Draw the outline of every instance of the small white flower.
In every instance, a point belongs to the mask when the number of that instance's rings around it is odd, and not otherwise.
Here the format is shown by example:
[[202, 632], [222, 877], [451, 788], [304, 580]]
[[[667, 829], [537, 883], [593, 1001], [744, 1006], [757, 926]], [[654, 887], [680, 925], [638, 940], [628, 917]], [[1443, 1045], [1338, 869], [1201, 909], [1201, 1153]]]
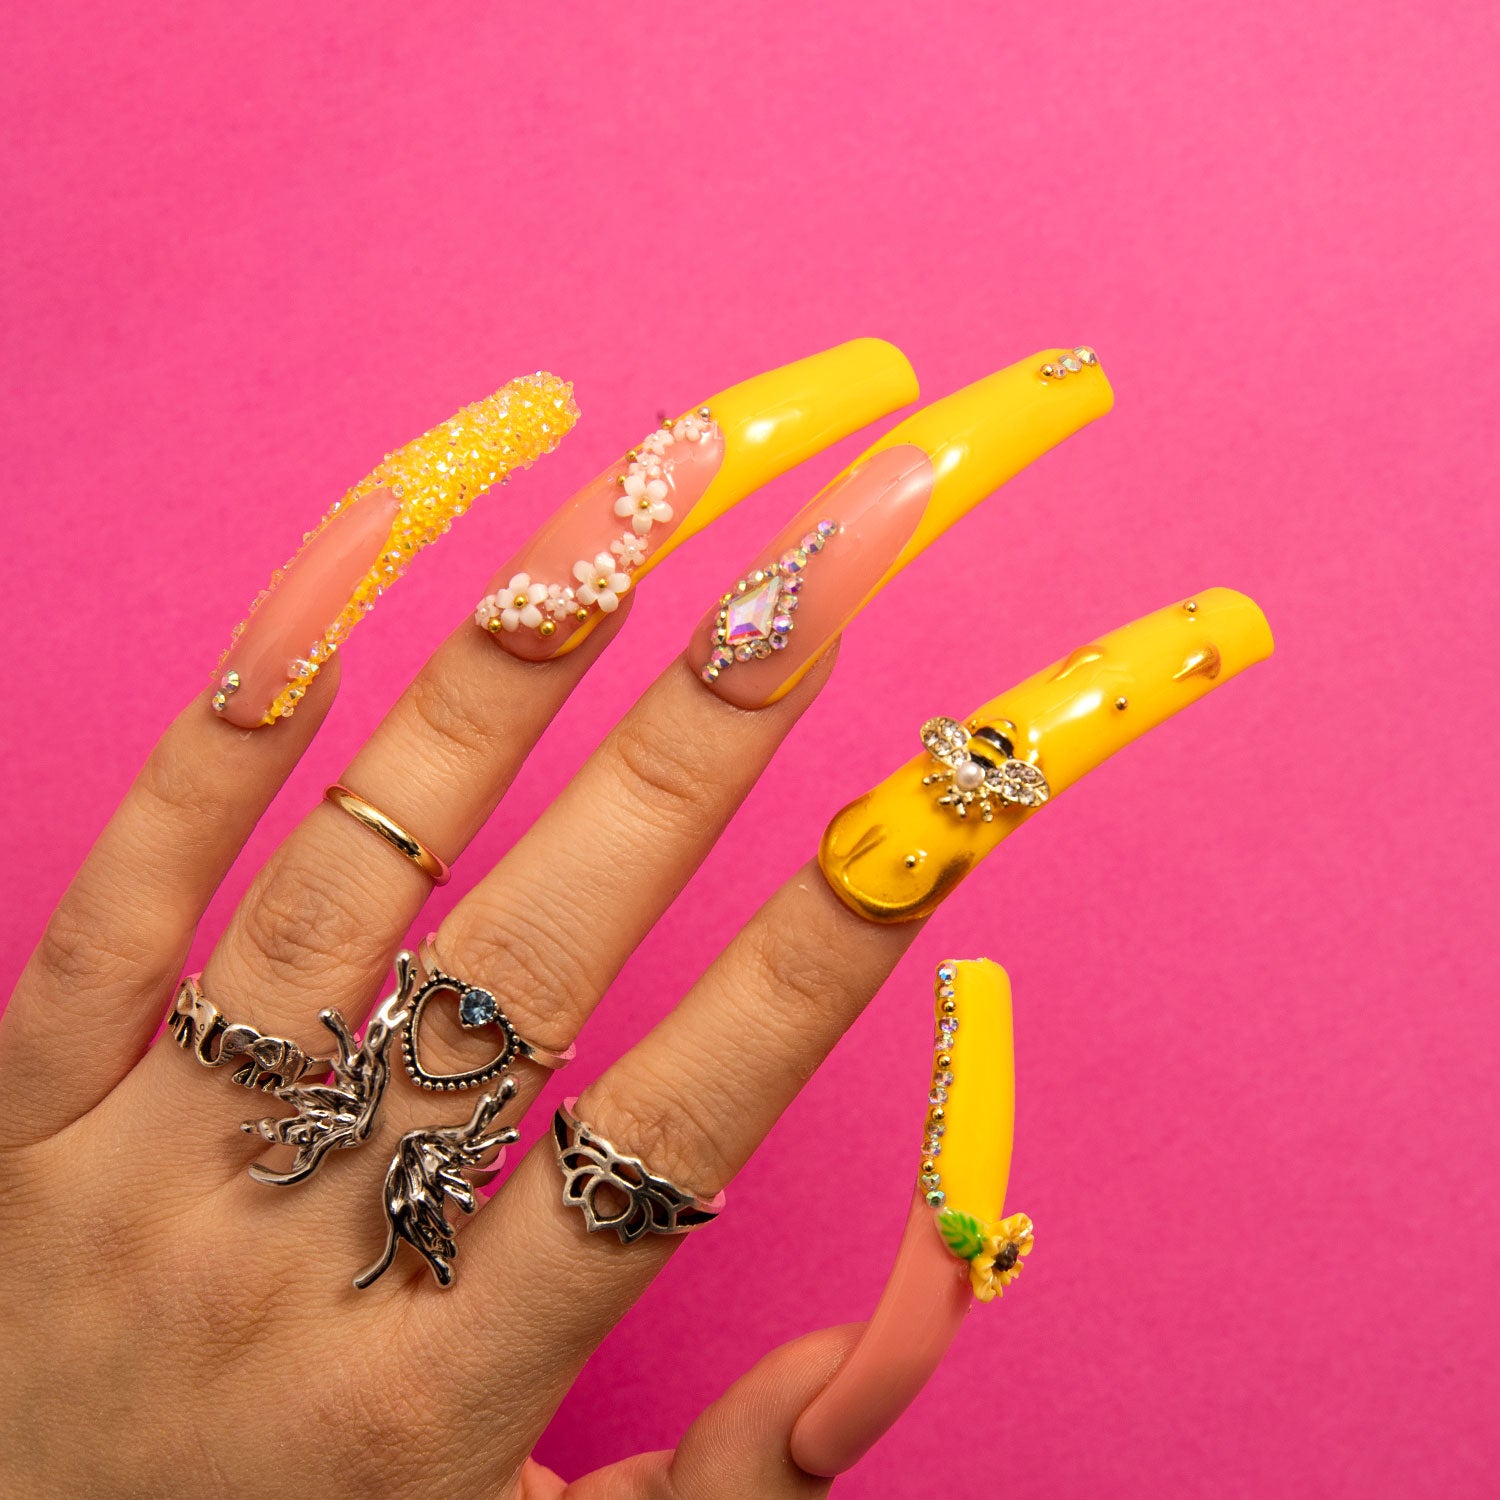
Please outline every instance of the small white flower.
[[610, 544], [610, 550], [615, 556], [620, 567], [627, 570], [637, 568], [645, 561], [648, 551], [647, 544], [640, 537], [628, 532], [622, 534], [619, 539]]
[[543, 616], [538, 606], [547, 598], [548, 590], [546, 585], [532, 582], [526, 573], [515, 574], [500, 595], [501, 609], [500, 617], [502, 629], [512, 633], [522, 626], [533, 629], [542, 623]]
[[619, 596], [628, 590], [630, 583], [628, 574], [618, 571], [615, 559], [609, 552], [601, 552], [591, 561], [581, 560], [574, 564], [573, 575], [579, 584], [575, 597], [586, 606], [596, 606], [604, 613], [613, 613], [619, 606]]
[[617, 500], [614, 509], [617, 516], [630, 519], [634, 531], [641, 536], [646, 535], [653, 524], [670, 522], [675, 514], [666, 497], [670, 492], [665, 481], [658, 479], [647, 480], [641, 475], [632, 473], [625, 477], [624, 492]]
[[553, 620], [559, 621], [571, 618], [576, 610], [575, 592], [572, 587], [552, 583], [547, 590], [547, 598], [541, 606]]
[[474, 613], [475, 622], [482, 628], [488, 629], [491, 623], [499, 614], [502, 607], [500, 599], [495, 594], [485, 595], [479, 602]]
[[637, 451], [643, 455], [649, 455], [660, 457], [664, 455], [671, 442], [670, 434], [664, 429], [656, 428], [637, 446]]

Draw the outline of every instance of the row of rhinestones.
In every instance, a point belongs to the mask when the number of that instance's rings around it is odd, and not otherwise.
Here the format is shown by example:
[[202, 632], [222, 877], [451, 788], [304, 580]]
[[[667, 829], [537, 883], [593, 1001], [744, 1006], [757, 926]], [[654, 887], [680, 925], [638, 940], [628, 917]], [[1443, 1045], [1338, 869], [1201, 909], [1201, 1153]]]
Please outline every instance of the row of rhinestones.
[[933, 1079], [928, 1101], [920, 1180], [928, 1206], [938, 1210], [945, 1206], [946, 1196], [942, 1188], [939, 1164], [946, 1127], [946, 1107], [954, 1084], [953, 1057], [954, 1040], [958, 1027], [954, 985], [956, 970], [952, 962], [944, 962], [937, 967], [935, 983], [936, 1021]]

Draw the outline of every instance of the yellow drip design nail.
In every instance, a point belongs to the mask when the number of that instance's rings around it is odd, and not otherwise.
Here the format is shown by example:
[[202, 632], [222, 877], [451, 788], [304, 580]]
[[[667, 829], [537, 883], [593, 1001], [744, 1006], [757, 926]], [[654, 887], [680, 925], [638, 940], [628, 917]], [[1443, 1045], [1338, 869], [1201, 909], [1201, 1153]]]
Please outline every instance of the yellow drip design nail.
[[[308, 642], [303, 657], [292, 662], [287, 683], [270, 704], [261, 722], [268, 724], [292, 712], [316, 674], [382, 593], [403, 574], [417, 553], [450, 529], [452, 522], [489, 488], [553, 450], [579, 418], [570, 383], [544, 371], [514, 379], [486, 399], [474, 403], [382, 460], [377, 468], [351, 488], [304, 539], [304, 549], [337, 518], [374, 491], [386, 490], [398, 504], [385, 545], [340, 612], [319, 638]], [[233, 635], [220, 670], [261, 605], [296, 561], [295, 556], [272, 580]], [[224, 698], [236, 691], [228, 673], [219, 679], [215, 707], [222, 711]]]
[[929, 749], [833, 817], [820, 845], [820, 865], [840, 900], [862, 916], [885, 924], [928, 916], [969, 870], [1047, 802], [1135, 738], [1270, 654], [1274, 645], [1265, 617], [1252, 600], [1229, 589], [1212, 589], [1115, 630], [981, 707], [962, 725], [950, 720], [931, 720], [928, 725], [952, 725], [964, 739], [964, 752], [984, 769], [991, 796], [964, 804], [959, 769]]

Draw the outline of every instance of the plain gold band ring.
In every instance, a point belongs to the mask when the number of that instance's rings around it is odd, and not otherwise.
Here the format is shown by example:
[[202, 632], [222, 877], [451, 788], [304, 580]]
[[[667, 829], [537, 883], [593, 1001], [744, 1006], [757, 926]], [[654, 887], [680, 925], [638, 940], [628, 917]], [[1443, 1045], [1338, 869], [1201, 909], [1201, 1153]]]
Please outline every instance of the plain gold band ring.
[[449, 865], [408, 831], [374, 806], [344, 785], [336, 783], [326, 789], [324, 798], [374, 832], [426, 874], [437, 887], [449, 882], [451, 874]]

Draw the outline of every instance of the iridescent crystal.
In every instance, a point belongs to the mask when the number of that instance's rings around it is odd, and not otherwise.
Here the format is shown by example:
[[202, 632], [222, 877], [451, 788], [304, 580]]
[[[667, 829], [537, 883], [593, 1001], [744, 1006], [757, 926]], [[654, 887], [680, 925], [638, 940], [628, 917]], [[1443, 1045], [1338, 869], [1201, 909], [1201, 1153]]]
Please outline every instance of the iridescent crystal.
[[745, 593], [735, 597], [727, 607], [724, 640], [733, 645], [755, 640], [763, 640], [771, 635], [781, 586], [781, 580], [773, 575]]

